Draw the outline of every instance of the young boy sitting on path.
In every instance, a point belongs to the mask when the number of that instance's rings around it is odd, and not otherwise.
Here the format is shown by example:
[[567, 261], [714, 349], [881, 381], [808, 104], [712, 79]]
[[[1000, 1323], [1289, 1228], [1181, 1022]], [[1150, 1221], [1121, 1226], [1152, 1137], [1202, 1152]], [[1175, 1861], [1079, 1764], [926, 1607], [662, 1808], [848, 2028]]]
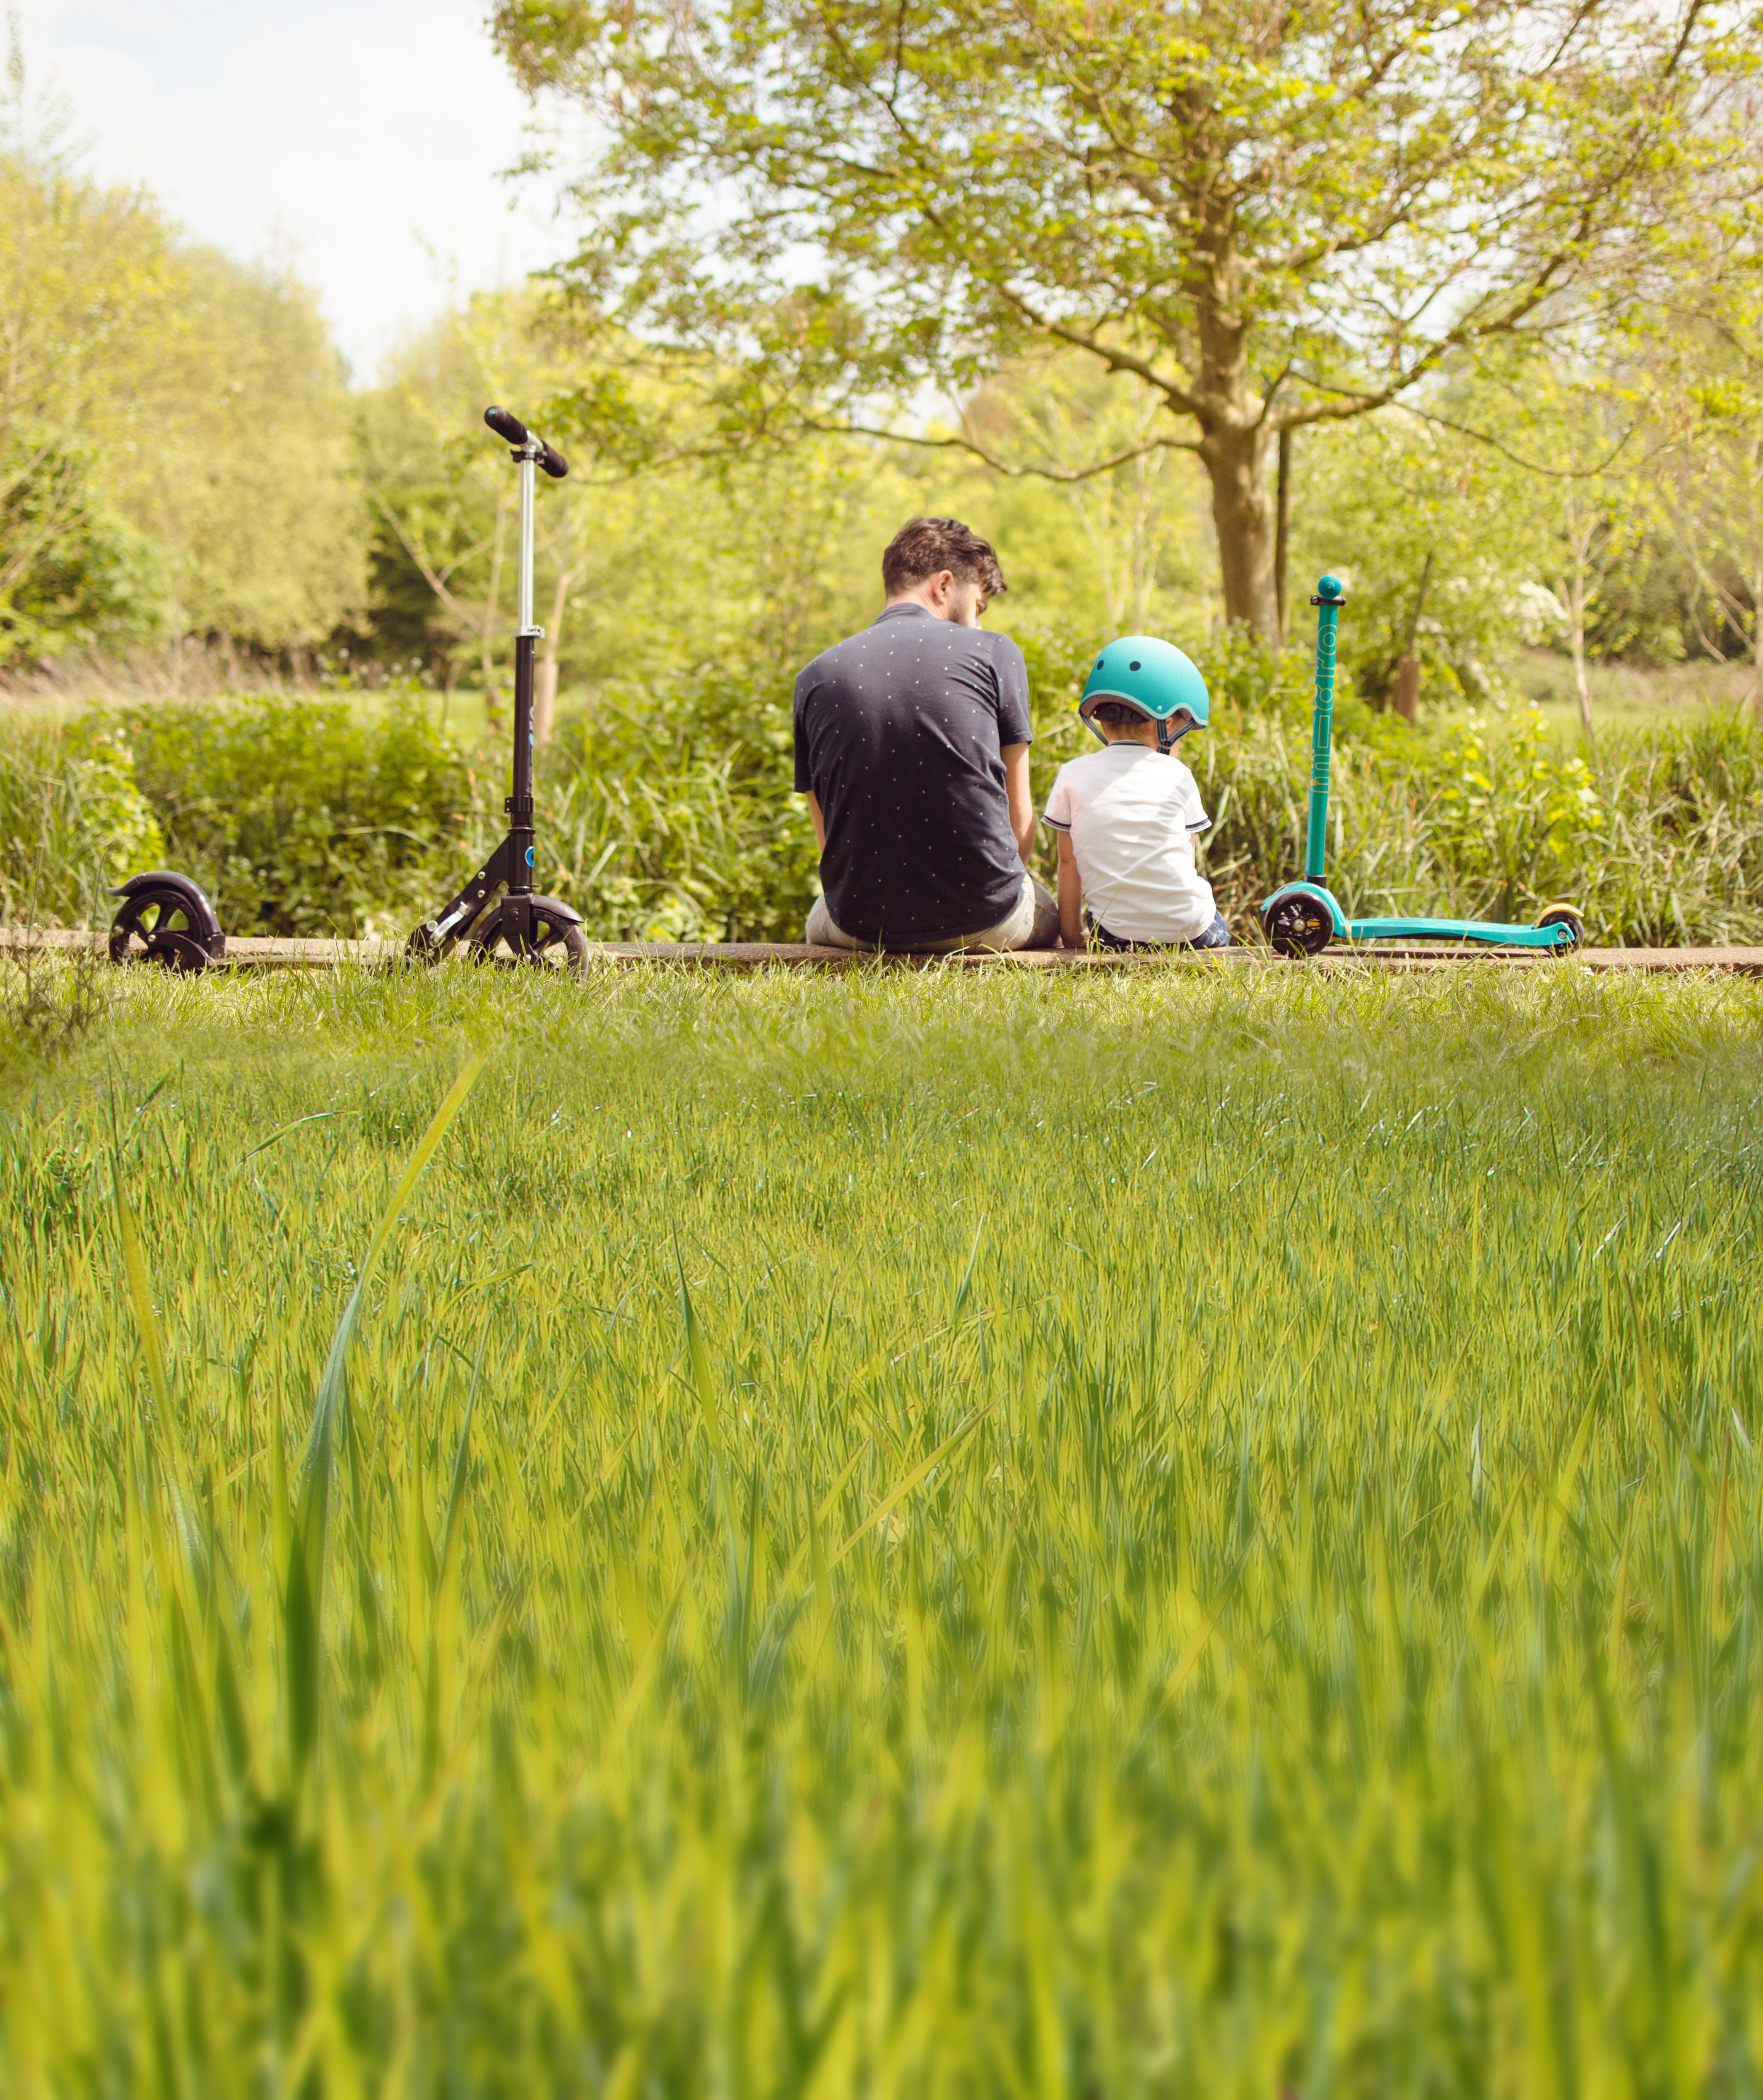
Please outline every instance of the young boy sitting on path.
[[1058, 836], [1058, 902], [1062, 941], [1069, 948], [1093, 944], [1114, 951], [1149, 947], [1222, 948], [1231, 944], [1226, 923], [1194, 861], [1194, 835], [1210, 827], [1193, 774], [1172, 751], [1180, 737], [1208, 721], [1208, 694], [1198, 669], [1180, 650], [1154, 638], [1133, 636], [1109, 643], [1089, 674], [1078, 710], [1105, 747], [1063, 765], [1055, 779], [1044, 817]]

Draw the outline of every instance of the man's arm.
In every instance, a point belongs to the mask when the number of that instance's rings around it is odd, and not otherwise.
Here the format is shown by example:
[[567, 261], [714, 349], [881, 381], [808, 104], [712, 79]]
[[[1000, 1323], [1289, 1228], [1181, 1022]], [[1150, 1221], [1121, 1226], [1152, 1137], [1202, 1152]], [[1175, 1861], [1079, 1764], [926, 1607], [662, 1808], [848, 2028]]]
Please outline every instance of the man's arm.
[[1022, 862], [1026, 867], [1030, 861], [1036, 834], [1036, 822], [1030, 783], [1029, 743], [1018, 743], [1002, 745], [1000, 751], [1005, 770], [1010, 822]]
[[1057, 832], [1058, 859], [1057, 896], [1062, 942], [1068, 948], [1076, 949], [1085, 945], [1081, 921], [1081, 885], [1069, 832], [1062, 829]]
[[823, 812], [815, 793], [811, 790], [804, 790], [806, 800], [816, 838], [819, 849], [824, 855], [826, 842], [825, 823]]

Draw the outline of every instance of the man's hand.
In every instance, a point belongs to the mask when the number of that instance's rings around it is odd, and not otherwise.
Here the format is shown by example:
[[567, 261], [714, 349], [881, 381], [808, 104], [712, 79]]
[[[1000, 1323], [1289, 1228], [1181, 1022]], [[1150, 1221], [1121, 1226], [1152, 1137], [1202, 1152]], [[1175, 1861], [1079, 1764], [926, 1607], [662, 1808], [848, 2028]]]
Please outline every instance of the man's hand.
[[1076, 949], [1085, 946], [1081, 920], [1081, 885], [1069, 833], [1062, 830], [1057, 833], [1058, 853], [1057, 894], [1062, 943], [1067, 948]]
[[1020, 858], [1026, 867], [1030, 861], [1036, 832], [1030, 781], [1029, 744], [1021, 743], [1002, 745], [1001, 753], [1005, 770], [1010, 822]]

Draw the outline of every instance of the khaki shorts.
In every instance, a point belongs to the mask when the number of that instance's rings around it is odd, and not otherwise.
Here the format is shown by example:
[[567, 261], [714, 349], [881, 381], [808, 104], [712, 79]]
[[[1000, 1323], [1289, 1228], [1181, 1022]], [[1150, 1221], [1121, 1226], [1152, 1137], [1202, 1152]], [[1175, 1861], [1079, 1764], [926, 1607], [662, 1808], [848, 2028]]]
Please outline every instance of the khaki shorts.
[[1056, 946], [1059, 938], [1058, 907], [1054, 896], [1025, 869], [1016, 905], [993, 926], [970, 933], [944, 938], [917, 938], [908, 941], [880, 942], [856, 939], [839, 929], [829, 916], [824, 898], [816, 898], [808, 915], [804, 938], [810, 944], [854, 950], [882, 947], [909, 952], [943, 953], [987, 949], [1002, 951]]

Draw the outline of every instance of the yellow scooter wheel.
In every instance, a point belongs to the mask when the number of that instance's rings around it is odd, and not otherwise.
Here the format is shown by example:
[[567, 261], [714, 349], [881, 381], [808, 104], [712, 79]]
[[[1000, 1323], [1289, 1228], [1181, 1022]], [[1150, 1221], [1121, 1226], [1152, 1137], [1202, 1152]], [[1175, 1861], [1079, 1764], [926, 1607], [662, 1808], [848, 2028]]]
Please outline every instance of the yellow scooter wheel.
[[1575, 907], [1565, 903], [1554, 903], [1546, 907], [1532, 923], [1539, 930], [1562, 925], [1570, 929], [1571, 937], [1567, 943], [1558, 943], [1552, 951], [1558, 955], [1571, 952], [1583, 946], [1584, 937], [1584, 917]]

